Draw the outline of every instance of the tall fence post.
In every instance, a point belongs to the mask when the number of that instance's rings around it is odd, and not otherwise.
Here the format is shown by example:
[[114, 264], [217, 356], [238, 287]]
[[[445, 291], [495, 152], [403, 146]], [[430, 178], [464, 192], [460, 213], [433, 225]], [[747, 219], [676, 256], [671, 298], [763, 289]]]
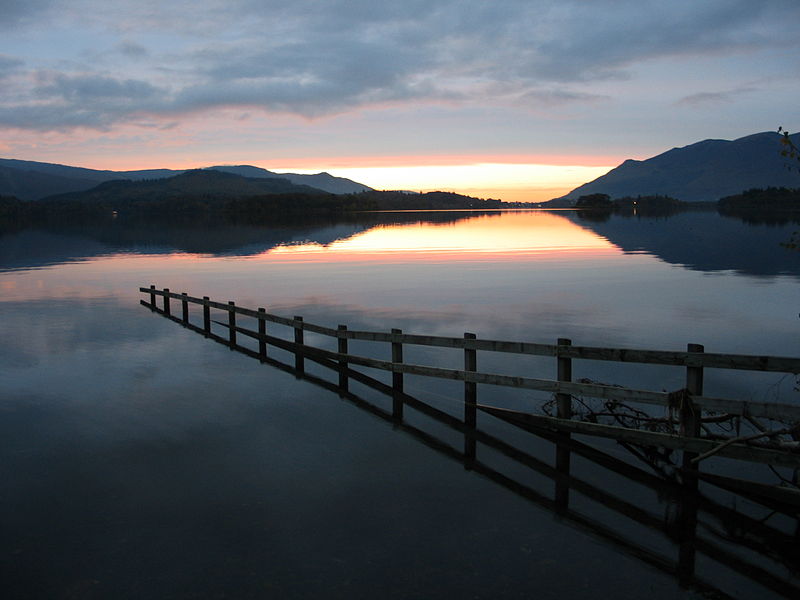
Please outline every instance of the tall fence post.
[[[681, 435], [689, 437], [699, 437], [701, 429], [701, 409], [691, 401], [694, 396], [702, 396], [703, 392], [704, 371], [702, 365], [696, 366], [689, 364], [686, 369], [686, 386], [687, 394], [681, 404], [679, 418]], [[697, 465], [692, 465], [690, 461], [698, 454], [684, 451], [683, 456], [683, 468], [697, 468]], [[704, 345], [689, 343], [686, 348], [688, 353], [704, 353]]]
[[207, 338], [210, 333], [211, 329], [210, 312], [210, 306], [209, 304], [210, 300], [208, 296], [203, 296], [203, 324], [204, 334]]
[[151, 309], [155, 309], [156, 307], [156, 302], [155, 285], [150, 285], [150, 305]]
[[[304, 332], [302, 328], [303, 317], [299, 316], [294, 316], [293, 318], [295, 322], [294, 327], [294, 342], [298, 345], [303, 345], [304, 341]], [[295, 353], [295, 369], [300, 372], [304, 372], [304, 358], [298, 346]]]
[[170, 298], [170, 291], [168, 287], [163, 289], [164, 294], [163, 299], [163, 306], [165, 315], [171, 315]]
[[[402, 396], [404, 391], [404, 377], [402, 372], [393, 371], [392, 376], [393, 398], [392, 416], [395, 420], [402, 421], [404, 405]], [[391, 346], [391, 357], [392, 363], [399, 364], [403, 362], [403, 346], [401, 342], [392, 341]], [[392, 336], [398, 336], [402, 334], [402, 329], [391, 329]]]
[[189, 320], [188, 298], [188, 294], [184, 291], [182, 294], [182, 320], [184, 324], [188, 324]]
[[[474, 460], [476, 457], [476, 441], [474, 433], [477, 426], [477, 383], [465, 381], [464, 392], [465, 455], [468, 460]], [[464, 370], [468, 372], [475, 372], [477, 369], [477, 351], [474, 347], [470, 347], [469, 340], [476, 340], [476, 335], [472, 333], [464, 333], [465, 344], [464, 347]]]
[[[569, 475], [571, 454], [568, 445], [571, 435], [567, 432], [558, 432], [556, 437], [563, 443], [556, 445], [556, 467], [563, 479]], [[557, 381], [562, 382], [572, 382], [572, 359], [567, 356], [561, 356], [560, 351], [557, 355]], [[561, 419], [572, 419], [572, 394], [556, 393], [557, 417]], [[569, 487], [564, 480], [556, 483], [556, 501], [560, 506], [567, 507], [569, 500]], [[572, 343], [571, 339], [563, 338], [557, 338], [557, 347], [570, 347]]]
[[267, 342], [265, 338], [266, 334], [266, 321], [265, 316], [266, 312], [266, 308], [259, 307], [258, 310], [259, 315], [258, 322], [259, 344], [259, 356], [262, 362], [267, 356]]
[[[557, 380], [560, 382], [572, 382], [572, 358], [565, 356], [561, 356], [559, 351], [557, 358]], [[569, 419], [572, 417], [571, 394], [556, 393], [557, 409], [557, 417], [563, 419]], [[563, 338], [559, 338], [556, 344], [560, 347], [569, 347], [572, 343], [570, 339]]]
[[234, 301], [228, 301], [228, 316], [229, 338], [229, 343], [232, 349], [236, 344], [236, 318], [235, 305]]
[[[337, 352], [342, 355], [348, 354], [348, 340], [344, 333], [347, 331], [347, 326], [340, 324], [337, 329], [339, 333], [337, 337]], [[339, 386], [342, 390], [347, 391], [349, 387], [349, 380], [347, 375], [348, 365], [347, 361], [340, 357], [339, 364]]]

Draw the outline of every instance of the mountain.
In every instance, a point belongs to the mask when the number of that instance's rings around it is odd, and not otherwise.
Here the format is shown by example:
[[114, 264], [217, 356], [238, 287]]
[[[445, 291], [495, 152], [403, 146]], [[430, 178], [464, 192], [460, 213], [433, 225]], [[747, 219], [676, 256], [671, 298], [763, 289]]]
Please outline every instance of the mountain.
[[[12, 195], [23, 200], [38, 200], [51, 195], [88, 190], [103, 182], [125, 179], [135, 181], [170, 178], [187, 172], [186, 170], [157, 169], [124, 171], [96, 170], [64, 165], [0, 158], [0, 195]], [[357, 193], [371, 190], [371, 188], [345, 178], [335, 177], [325, 172], [313, 175], [297, 174], [279, 174], [253, 166], [241, 165], [239, 166], [214, 166], [206, 169], [228, 172], [250, 178], [270, 179], [279, 178], [286, 179], [292, 184], [311, 187], [333, 194]]]
[[[800, 187], [800, 172], [795, 168], [787, 168], [789, 159], [780, 156], [782, 135], [772, 132], [763, 132], [733, 140], [706, 140], [680, 148], [675, 148], [651, 158], [641, 161], [629, 159], [602, 176], [573, 190], [563, 197], [550, 201], [549, 205], [571, 205], [581, 196], [596, 193], [608, 194], [612, 198], [645, 195], [663, 195], [689, 202], [717, 201], [722, 197], [736, 194], [751, 188], [781, 187], [794, 188]], [[800, 143], [800, 133], [791, 136], [796, 145]]]
[[0, 195], [14, 196], [21, 199], [39, 199], [54, 194], [86, 190], [98, 184], [98, 180], [77, 176], [67, 176], [61, 175], [56, 172], [37, 172], [22, 168], [12, 168], [0, 164]]
[[213, 202], [217, 202], [226, 199], [281, 194], [294, 194], [317, 195], [328, 193], [309, 186], [296, 185], [283, 178], [251, 178], [215, 170], [198, 169], [184, 172], [168, 178], [133, 181], [125, 179], [108, 181], [99, 184], [91, 189], [55, 195], [39, 200], [44, 204], [69, 202], [90, 203], [109, 201], [123, 203], [136, 202], [169, 201], [169, 199], [194, 197]]
[[345, 194], [372, 191], [372, 188], [345, 178], [333, 176], [326, 172], [315, 174], [276, 173], [257, 167], [246, 165], [236, 166], [215, 166], [207, 168], [236, 174], [247, 177], [278, 177], [286, 179], [297, 185], [305, 185], [335, 194]]

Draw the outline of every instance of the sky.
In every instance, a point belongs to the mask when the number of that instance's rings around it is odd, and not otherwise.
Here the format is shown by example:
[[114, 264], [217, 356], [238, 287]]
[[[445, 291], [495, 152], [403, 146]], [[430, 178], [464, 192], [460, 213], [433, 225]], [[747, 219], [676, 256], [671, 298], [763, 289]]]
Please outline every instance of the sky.
[[539, 201], [556, 197], [606, 172], [628, 158], [642, 159], [708, 138], [732, 139], [782, 126], [793, 132], [800, 129], [800, 2], [796, 0], [483, 0], [279, 0], [0, 0], [0, 157], [51, 162], [100, 169], [188, 168], [224, 164], [251, 164], [279, 172], [330, 172], [380, 189], [447, 190], [506, 200]]

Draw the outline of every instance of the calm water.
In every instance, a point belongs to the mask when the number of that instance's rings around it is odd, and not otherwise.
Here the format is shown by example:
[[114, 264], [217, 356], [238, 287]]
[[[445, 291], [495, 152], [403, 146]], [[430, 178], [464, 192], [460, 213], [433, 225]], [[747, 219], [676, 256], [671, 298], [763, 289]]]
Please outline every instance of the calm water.
[[[707, 351], [800, 356], [800, 254], [780, 247], [797, 225], [753, 224], [711, 213], [685, 213], [666, 218], [588, 220], [573, 212], [454, 213], [368, 215], [348, 222], [278, 228], [228, 227], [155, 229], [145, 226], [19, 232], [0, 235], [0, 455], [0, 579], [14, 598], [597, 598], [793, 597], [800, 585], [796, 521], [719, 490], [704, 489], [690, 578], [675, 517], [682, 505], [665, 492], [637, 483], [574, 454], [572, 474], [590, 487], [572, 489], [568, 508], [554, 502], [554, 478], [510, 464], [491, 450], [480, 456], [491, 469], [466, 469], [447, 447], [461, 449], [459, 435], [408, 410], [406, 426], [392, 425], [361, 402], [384, 408], [392, 403], [366, 387], [352, 386], [357, 398], [344, 397], [311, 380], [231, 351], [140, 307], [138, 287], [152, 285], [309, 320], [327, 326], [460, 336], [471, 331], [480, 337], [551, 343], [568, 336], [575, 344], [681, 350], [690, 342], [704, 344]], [[792, 377], [740, 375], [707, 372], [706, 394], [800, 403]], [[681, 370], [620, 369], [576, 363], [575, 377], [668, 390], [684, 387]], [[457, 384], [407, 378], [407, 392], [457, 416], [463, 392]], [[481, 370], [553, 377], [552, 362], [480, 355]], [[551, 442], [497, 429], [492, 433], [518, 443], [545, 464], [555, 464]], [[538, 408], [541, 397], [480, 387], [482, 402]], [[459, 368], [460, 354], [408, 348], [406, 360]], [[598, 446], [616, 460], [637, 464], [629, 452], [611, 443]], [[335, 375], [310, 366], [308, 374], [335, 381]], [[604, 498], [610, 492], [631, 504], [627, 509]], [[720, 472], [744, 467], [722, 460]], [[290, 355], [272, 355], [291, 366]]]

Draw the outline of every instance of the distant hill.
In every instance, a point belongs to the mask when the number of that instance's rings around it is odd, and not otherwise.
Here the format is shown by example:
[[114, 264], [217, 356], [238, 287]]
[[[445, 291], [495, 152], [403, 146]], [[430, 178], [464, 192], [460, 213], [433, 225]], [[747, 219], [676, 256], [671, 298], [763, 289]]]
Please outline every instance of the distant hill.
[[[781, 156], [780, 134], [773, 132], [763, 132], [730, 141], [724, 140], [706, 140], [680, 148], [673, 149], [643, 161], [629, 159], [599, 178], [576, 188], [566, 195], [544, 204], [551, 206], [570, 206], [581, 196], [598, 193], [608, 194], [612, 199], [626, 196], [651, 195], [669, 196], [687, 202], [714, 202], [725, 196], [733, 195], [752, 188], [782, 187], [793, 188], [800, 187], [800, 171], [787, 168], [787, 160]], [[792, 136], [796, 144], [800, 144], [800, 133]]]
[[88, 190], [67, 193], [50, 196], [39, 201], [44, 204], [69, 202], [74, 203], [82, 203], [117, 202], [121, 204], [151, 202], [163, 202], [179, 198], [190, 198], [216, 202], [227, 199], [280, 194], [317, 195], [328, 193], [312, 187], [294, 184], [284, 178], [251, 178], [215, 170], [198, 170], [184, 172], [168, 178], [135, 181], [127, 180], [114, 180], [104, 182]]
[[127, 179], [102, 182], [91, 189], [54, 195], [35, 201], [24, 201], [11, 197], [0, 196], [0, 227], [12, 229], [33, 225], [73, 224], [81, 226], [113, 220], [127, 223], [143, 220], [174, 223], [178, 221], [263, 224], [379, 210], [495, 209], [503, 204], [498, 200], [484, 200], [447, 192], [433, 192], [417, 194], [371, 190], [354, 194], [333, 194], [308, 186], [294, 184], [283, 178], [252, 178], [214, 169], [197, 169], [168, 178], [133, 181]]
[[[169, 178], [187, 172], [183, 170], [157, 169], [125, 171], [96, 170], [57, 164], [0, 158], [0, 195], [12, 195], [23, 200], [38, 200], [51, 195], [88, 190], [100, 183], [123, 179], [135, 181]], [[238, 166], [217, 166], [207, 168], [254, 178], [282, 178], [293, 184], [312, 187], [329, 193], [340, 194], [357, 193], [372, 190], [368, 186], [343, 178], [335, 177], [327, 173], [321, 173], [313, 175], [295, 174], [278, 174], [255, 166], [242, 165]]]
[[372, 188], [345, 178], [333, 176], [326, 172], [315, 174], [276, 173], [260, 168], [247, 165], [237, 166], [215, 166], [207, 168], [241, 175], [247, 177], [258, 177], [262, 178], [277, 177], [283, 178], [297, 185], [307, 185], [334, 194], [345, 194], [358, 193], [372, 190]]
[[61, 175], [56, 172], [51, 173], [31, 171], [24, 168], [12, 168], [0, 164], [0, 195], [14, 196], [24, 200], [36, 200], [54, 194], [86, 190], [98, 184], [98, 180], [76, 176], [72, 177]]

